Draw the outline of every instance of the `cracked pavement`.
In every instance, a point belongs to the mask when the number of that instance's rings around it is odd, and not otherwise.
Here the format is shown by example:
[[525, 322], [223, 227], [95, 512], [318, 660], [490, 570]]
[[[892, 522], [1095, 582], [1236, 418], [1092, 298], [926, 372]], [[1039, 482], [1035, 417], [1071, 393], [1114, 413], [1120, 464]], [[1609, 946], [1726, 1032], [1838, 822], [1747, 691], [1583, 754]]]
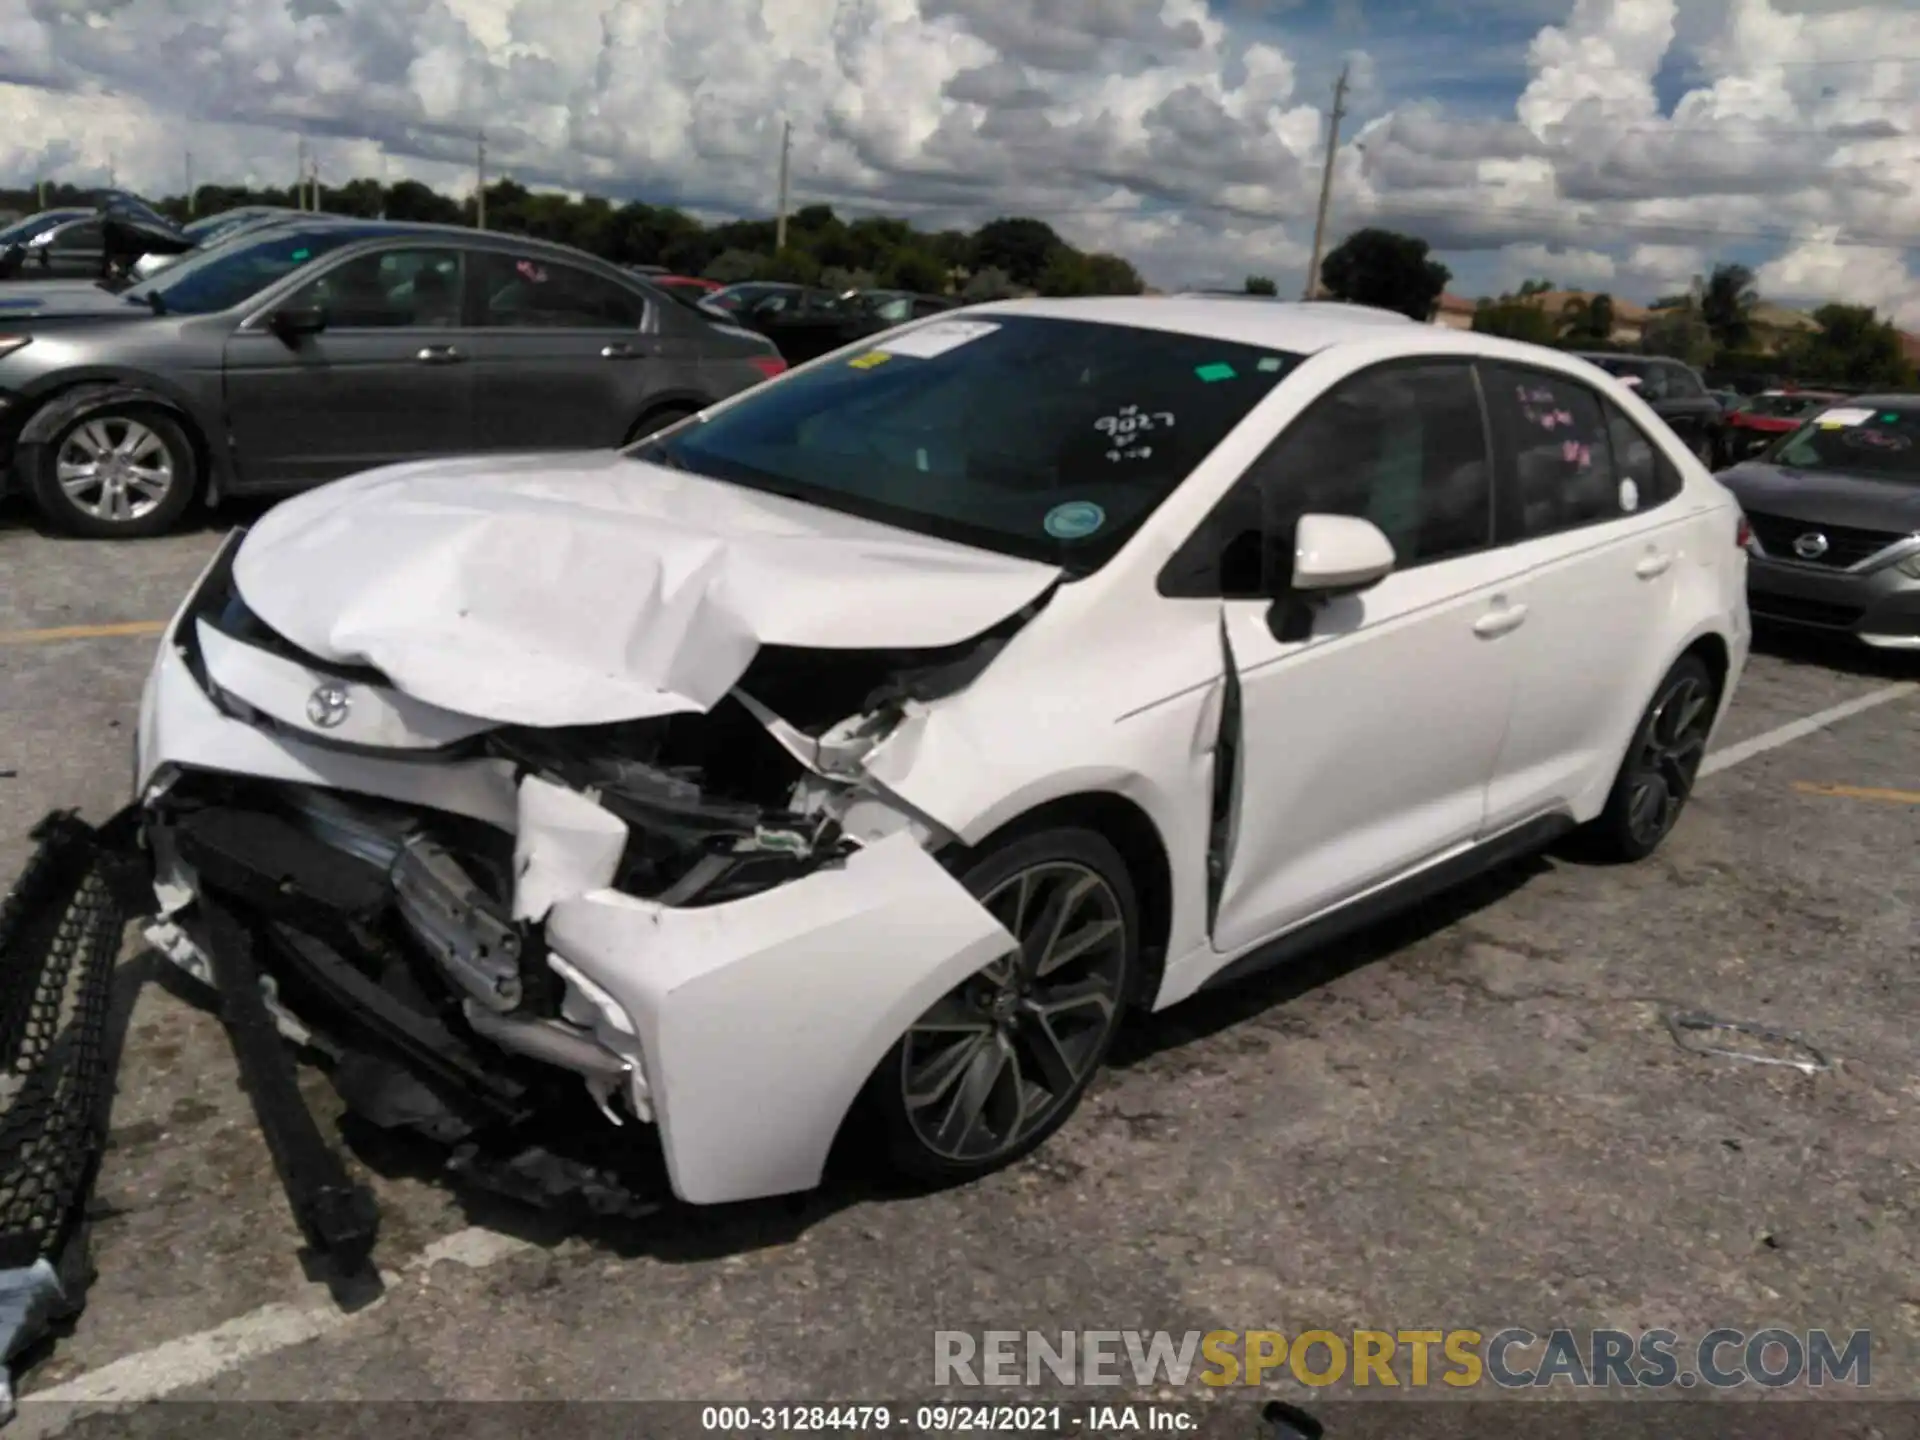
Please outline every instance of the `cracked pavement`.
[[[522, 1211], [463, 1199], [417, 1154], [355, 1152], [383, 1201], [382, 1263], [396, 1269], [433, 1240], [478, 1222], [533, 1242], [485, 1269], [449, 1263], [409, 1273], [380, 1307], [181, 1392], [184, 1399], [901, 1399], [930, 1391], [935, 1328], [1322, 1329], [1452, 1327], [1872, 1328], [1876, 1393], [1918, 1398], [1920, 1099], [1911, 1028], [1920, 998], [1920, 808], [1798, 792], [1793, 782], [1914, 789], [1920, 702], [1911, 694], [1708, 779], [1662, 853], [1636, 868], [1593, 868], [1552, 857], [1514, 867], [1333, 951], [1137, 1024], [1076, 1119], [1031, 1160], [966, 1190], [910, 1198], [853, 1179], [814, 1196], [568, 1233]], [[97, 1194], [97, 1283], [79, 1325], [26, 1380], [28, 1392], [274, 1304], [316, 1302], [296, 1256], [297, 1239], [215, 1019], [130, 936], [129, 961], [152, 973], [133, 1014], [111, 1143]], [[101, 819], [124, 797], [135, 700], [154, 640], [136, 636], [0, 645], [0, 872], [17, 872], [31, 824], [55, 804]], [[164, 618], [214, 545], [212, 530], [123, 547], [52, 541], [0, 510], [0, 631]], [[1763, 641], [1719, 746], [1763, 732], [1920, 670]], [[1691, 1009], [1803, 1033], [1837, 1062], [1819, 1076], [1683, 1053], [1662, 1017]], [[161, 1433], [127, 1419], [86, 1423], [78, 1433]]]

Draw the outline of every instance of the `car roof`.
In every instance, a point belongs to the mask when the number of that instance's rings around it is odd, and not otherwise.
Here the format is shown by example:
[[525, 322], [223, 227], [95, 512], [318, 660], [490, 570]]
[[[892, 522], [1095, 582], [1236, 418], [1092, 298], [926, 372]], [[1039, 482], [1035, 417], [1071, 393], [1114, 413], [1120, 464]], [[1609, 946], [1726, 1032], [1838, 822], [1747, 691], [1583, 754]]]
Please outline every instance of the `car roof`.
[[[968, 313], [1020, 314], [1162, 330], [1302, 354], [1350, 343], [1405, 340], [1408, 353], [1474, 354], [1511, 359], [1537, 354], [1541, 348], [1467, 331], [1422, 324], [1396, 312], [1338, 303], [1269, 300], [1266, 304], [1249, 305], [1240, 296], [1225, 297], [1181, 295], [1008, 300], [969, 307]], [[1551, 352], [1563, 358], [1574, 358], [1566, 352]]]

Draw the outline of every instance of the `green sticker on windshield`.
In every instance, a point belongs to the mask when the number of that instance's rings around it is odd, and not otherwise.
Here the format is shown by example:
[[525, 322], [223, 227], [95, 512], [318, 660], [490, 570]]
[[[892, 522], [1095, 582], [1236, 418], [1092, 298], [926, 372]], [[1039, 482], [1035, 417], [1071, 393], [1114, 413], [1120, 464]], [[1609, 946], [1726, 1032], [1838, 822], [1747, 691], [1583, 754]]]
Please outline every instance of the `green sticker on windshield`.
[[1211, 383], [1235, 378], [1237, 373], [1230, 364], [1223, 362], [1216, 362], [1196, 367], [1194, 374], [1202, 381]]
[[304, 261], [312, 256], [310, 249], [303, 248], [294, 252], [291, 258], [296, 261]]

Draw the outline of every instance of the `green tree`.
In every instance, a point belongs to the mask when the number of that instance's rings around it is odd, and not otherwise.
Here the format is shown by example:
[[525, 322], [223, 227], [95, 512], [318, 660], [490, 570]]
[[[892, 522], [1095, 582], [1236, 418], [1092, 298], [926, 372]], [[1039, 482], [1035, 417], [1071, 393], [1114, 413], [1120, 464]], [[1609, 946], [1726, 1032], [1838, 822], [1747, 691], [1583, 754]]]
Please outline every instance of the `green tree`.
[[1677, 359], [1697, 368], [1705, 367], [1714, 356], [1715, 348], [1712, 335], [1688, 297], [1682, 297], [1682, 303], [1657, 309], [1644, 330], [1641, 348], [1645, 353]]
[[1615, 328], [1615, 306], [1610, 294], [1602, 293], [1568, 302], [1561, 314], [1559, 324], [1560, 334], [1570, 341], [1585, 344], [1610, 342]]
[[386, 192], [384, 206], [387, 217], [394, 220], [437, 223], [458, 223], [462, 217], [461, 204], [418, 181], [403, 180], [389, 187]]
[[1509, 295], [1498, 300], [1482, 300], [1476, 307], [1471, 328], [1476, 332], [1541, 345], [1552, 345], [1556, 339], [1553, 319], [1540, 306]]
[[1272, 297], [1277, 296], [1277, 285], [1273, 279], [1265, 276], [1251, 275], [1245, 279], [1244, 290], [1245, 294]]
[[1325, 257], [1320, 276], [1323, 285], [1335, 298], [1398, 312], [1418, 321], [1429, 321], [1451, 275], [1448, 267], [1430, 258], [1430, 246], [1423, 239], [1376, 228], [1366, 228], [1353, 233]]
[[1553, 292], [1558, 288], [1555, 282], [1550, 279], [1538, 278], [1530, 278], [1523, 281], [1516, 294], [1518, 298], [1523, 299]]
[[1057, 252], [1066, 247], [1052, 228], [1040, 220], [1023, 217], [1005, 217], [986, 223], [975, 233], [973, 247], [974, 268], [992, 268], [1004, 271], [1015, 284], [1037, 288], [1042, 274]]
[[1721, 264], [1715, 266], [1704, 286], [1700, 304], [1701, 316], [1719, 347], [1735, 351], [1746, 346], [1752, 338], [1751, 315], [1760, 298], [1754, 283], [1754, 274], [1748, 267], [1737, 264]]
[[962, 299], [971, 304], [1012, 297], [1017, 289], [1006, 272], [992, 267], [986, 267], [975, 271], [966, 282], [961, 292]]
[[924, 250], [915, 247], [897, 249], [881, 273], [883, 287], [936, 295], [945, 293], [948, 283], [948, 267], [937, 257]]
[[812, 286], [818, 282], [822, 269], [820, 263], [806, 250], [791, 245], [777, 253], [762, 269], [758, 278]]
[[1837, 304], [1825, 304], [1812, 313], [1821, 329], [1798, 338], [1789, 350], [1796, 372], [1810, 379], [1858, 388], [1905, 387], [1915, 383], [1915, 367], [1905, 358], [1898, 333], [1890, 321], [1880, 320], [1872, 307]]
[[727, 285], [735, 284], [758, 278], [764, 262], [763, 257], [746, 250], [730, 249], [724, 251], [705, 267], [702, 273], [705, 278]]

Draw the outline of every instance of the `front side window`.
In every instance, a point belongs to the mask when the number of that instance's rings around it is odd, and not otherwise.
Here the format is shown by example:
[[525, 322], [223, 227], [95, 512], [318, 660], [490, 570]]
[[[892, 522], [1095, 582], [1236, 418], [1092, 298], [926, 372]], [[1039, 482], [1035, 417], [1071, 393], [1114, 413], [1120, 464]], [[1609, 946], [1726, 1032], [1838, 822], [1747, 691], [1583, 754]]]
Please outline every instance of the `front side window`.
[[1611, 440], [1600, 396], [1579, 381], [1549, 372], [1507, 365], [1487, 365], [1482, 372], [1497, 445], [1509, 462], [1520, 538], [1535, 538], [1620, 517], [1639, 505], [1616, 480]]
[[1021, 315], [935, 320], [890, 339], [886, 347], [806, 369], [755, 390], [708, 418], [629, 452], [638, 457], [925, 533], [1087, 572], [1103, 564], [1300, 360], [1294, 355], [1170, 331]]
[[124, 292], [129, 303], [153, 304], [164, 313], [209, 314], [234, 308], [334, 250], [378, 232], [355, 226], [336, 224], [312, 229], [281, 230], [264, 237], [194, 252], [145, 282]]
[[473, 256], [481, 278], [482, 325], [509, 328], [639, 330], [646, 320], [645, 300], [619, 282], [583, 269], [540, 256], [487, 252]]
[[1286, 429], [1170, 563], [1161, 587], [1168, 594], [1271, 597], [1289, 576], [1257, 573], [1246, 537], [1256, 532], [1268, 538], [1257, 554], [1280, 559], [1291, 553], [1288, 539], [1300, 516], [1311, 513], [1356, 516], [1373, 521], [1393, 544], [1397, 569], [1411, 568], [1481, 550], [1491, 539], [1493, 485], [1486, 431], [1472, 368], [1466, 361], [1440, 360], [1383, 366], [1341, 382]]
[[1692, 371], [1682, 366], [1672, 365], [1660, 367], [1666, 374], [1668, 392], [1673, 398], [1696, 399], [1706, 395], [1704, 385]]
[[55, 253], [99, 250], [103, 244], [103, 225], [97, 221], [87, 221], [64, 226], [54, 232], [48, 239], [47, 248]]
[[1773, 463], [1798, 470], [1853, 474], [1920, 488], [1920, 408], [1853, 406], [1843, 401], [1782, 441], [1770, 458]]
[[462, 254], [451, 247], [383, 250], [353, 257], [321, 274], [287, 300], [289, 308], [324, 308], [329, 329], [449, 328], [460, 324]]

